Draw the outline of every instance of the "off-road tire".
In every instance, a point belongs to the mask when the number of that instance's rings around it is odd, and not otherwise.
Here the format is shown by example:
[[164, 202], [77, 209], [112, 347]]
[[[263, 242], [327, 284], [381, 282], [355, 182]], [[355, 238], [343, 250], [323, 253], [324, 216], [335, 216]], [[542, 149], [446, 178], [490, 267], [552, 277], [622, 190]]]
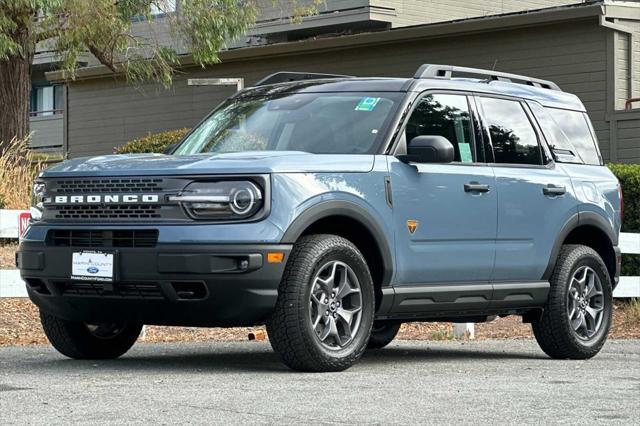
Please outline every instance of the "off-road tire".
[[[581, 245], [564, 245], [561, 249], [550, 281], [551, 285], [547, 303], [541, 317], [532, 321], [532, 326], [535, 337], [540, 347], [548, 356], [558, 359], [587, 359], [596, 355], [605, 343], [611, 323], [612, 313], [612, 288], [610, 276], [602, 259], [592, 248]], [[588, 340], [579, 339], [574, 332], [567, 313], [567, 300], [570, 282], [575, 272], [584, 265], [588, 266], [593, 269], [601, 280], [604, 302], [602, 324], [593, 337]]]
[[98, 337], [92, 333], [85, 323], [64, 320], [41, 311], [40, 314], [42, 326], [49, 341], [57, 351], [70, 358], [77, 359], [115, 359], [126, 353], [133, 345], [139, 336], [142, 329], [142, 324], [136, 323], [128, 323], [120, 327], [120, 331], [112, 337]]
[[[374, 287], [368, 266], [364, 258], [357, 248], [349, 241], [336, 235], [319, 234], [303, 236], [294, 246], [289, 258], [279, 287], [277, 303], [274, 312], [267, 322], [267, 330], [271, 346], [285, 364], [294, 370], [313, 372], [332, 372], [345, 370], [354, 364], [362, 355], [368, 342], [375, 310]], [[309, 303], [313, 278], [325, 263], [334, 260], [342, 261], [351, 268], [358, 278], [362, 299], [362, 313], [358, 330], [349, 344], [338, 350], [330, 350], [324, 347], [315, 334], [309, 312]]]
[[369, 349], [382, 349], [393, 341], [399, 331], [402, 324], [398, 322], [374, 322], [367, 347]]

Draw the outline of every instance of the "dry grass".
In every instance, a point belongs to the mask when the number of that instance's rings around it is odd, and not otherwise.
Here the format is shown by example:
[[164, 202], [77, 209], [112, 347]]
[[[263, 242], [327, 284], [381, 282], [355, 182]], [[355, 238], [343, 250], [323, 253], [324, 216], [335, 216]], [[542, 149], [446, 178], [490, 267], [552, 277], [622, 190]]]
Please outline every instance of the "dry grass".
[[640, 298], [635, 298], [628, 302], [624, 308], [625, 316], [626, 321], [633, 323], [640, 323]]
[[0, 240], [0, 269], [11, 269], [15, 268], [15, 252], [18, 247], [18, 242]]
[[14, 139], [10, 143], [0, 158], [0, 203], [7, 209], [29, 209], [31, 200], [31, 189], [35, 177], [44, 167], [44, 162], [36, 154], [29, 150], [27, 146], [28, 139]]

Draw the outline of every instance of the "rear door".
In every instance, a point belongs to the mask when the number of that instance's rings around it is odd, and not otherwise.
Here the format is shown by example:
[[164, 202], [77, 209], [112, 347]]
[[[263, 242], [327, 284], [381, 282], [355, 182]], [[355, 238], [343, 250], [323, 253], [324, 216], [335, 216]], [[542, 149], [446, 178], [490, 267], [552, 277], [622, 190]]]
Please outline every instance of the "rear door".
[[469, 97], [458, 93], [429, 93], [418, 99], [406, 123], [399, 148], [409, 140], [418, 135], [437, 135], [446, 137], [454, 145], [455, 162], [447, 164], [406, 164], [393, 157], [388, 157], [391, 178], [397, 269], [395, 279], [396, 285], [426, 286], [435, 283], [487, 283], [493, 271], [496, 230], [497, 196], [492, 168], [484, 163], [483, 151], [476, 132], [479, 128]]
[[492, 281], [501, 282], [524, 282], [541, 280], [547, 267], [553, 246], [562, 227], [577, 210], [573, 189], [569, 176], [551, 160], [548, 150], [543, 143], [542, 137], [527, 105], [519, 100], [499, 97], [477, 96], [476, 102], [481, 113], [486, 137], [489, 142], [488, 157], [495, 175], [498, 201], [496, 255]]

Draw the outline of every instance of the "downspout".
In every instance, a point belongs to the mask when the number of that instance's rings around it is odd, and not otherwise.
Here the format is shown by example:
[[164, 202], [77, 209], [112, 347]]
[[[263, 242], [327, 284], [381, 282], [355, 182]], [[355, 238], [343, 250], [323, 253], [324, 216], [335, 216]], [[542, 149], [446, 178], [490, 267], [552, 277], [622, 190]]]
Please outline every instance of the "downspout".
[[613, 18], [606, 18], [606, 10], [604, 14], [599, 16], [599, 23], [602, 27], [611, 29], [618, 32], [621, 32], [627, 35], [629, 40], [628, 64], [629, 82], [629, 96], [633, 97], [635, 92], [634, 81], [633, 77], [635, 69], [634, 63], [633, 48], [635, 39], [634, 38], [634, 31], [625, 26], [617, 23], [616, 24], [615, 19], [613, 22], [608, 20]]
[[[618, 33], [611, 33], [612, 39], [610, 45], [611, 53], [607, 52], [607, 84], [606, 107], [606, 120], [609, 124], [609, 161], [614, 162], [618, 160], [618, 149], [617, 145], [618, 131], [618, 117], [615, 113], [616, 109], [616, 90], [617, 86], [616, 77], [617, 51], [616, 38]], [[617, 23], [611, 18], [607, 19], [606, 14], [606, 9], [602, 7], [602, 12], [599, 18], [599, 26], [628, 35], [629, 45], [628, 62], [629, 84], [628, 88], [630, 96], [633, 96], [634, 90], [633, 74], [634, 70], [633, 55], [633, 32], [625, 26]]]
[[63, 88], [63, 102], [64, 106], [63, 121], [63, 156], [64, 160], [69, 159], [69, 139], [68, 135], [69, 119], [69, 102], [68, 98], [69, 92], [69, 86], [67, 82], [65, 82]]

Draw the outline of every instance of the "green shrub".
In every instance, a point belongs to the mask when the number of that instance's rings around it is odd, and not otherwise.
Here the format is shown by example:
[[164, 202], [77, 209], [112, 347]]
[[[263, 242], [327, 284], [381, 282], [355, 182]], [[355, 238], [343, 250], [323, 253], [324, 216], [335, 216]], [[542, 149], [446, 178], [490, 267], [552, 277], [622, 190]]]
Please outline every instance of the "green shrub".
[[149, 134], [143, 137], [129, 142], [119, 147], [114, 148], [114, 153], [117, 154], [144, 153], [163, 153], [166, 148], [170, 145], [179, 142], [187, 133], [189, 129], [184, 128], [175, 130], [167, 131], [154, 134]]
[[[624, 218], [622, 226], [622, 232], [635, 233], [640, 233], [640, 164], [609, 164], [608, 166], [616, 176], [620, 182], [622, 187], [624, 200]], [[622, 271], [621, 275], [626, 276], [640, 276], [640, 255], [631, 255], [627, 254], [623, 256]]]

